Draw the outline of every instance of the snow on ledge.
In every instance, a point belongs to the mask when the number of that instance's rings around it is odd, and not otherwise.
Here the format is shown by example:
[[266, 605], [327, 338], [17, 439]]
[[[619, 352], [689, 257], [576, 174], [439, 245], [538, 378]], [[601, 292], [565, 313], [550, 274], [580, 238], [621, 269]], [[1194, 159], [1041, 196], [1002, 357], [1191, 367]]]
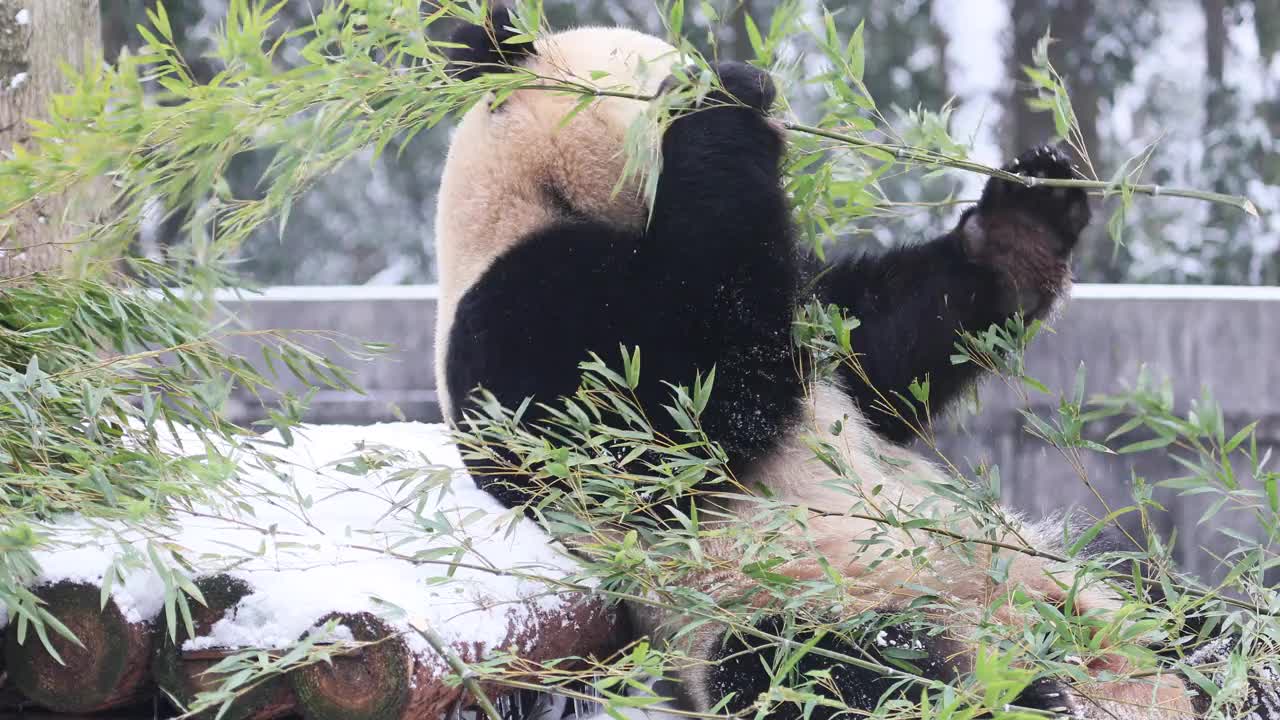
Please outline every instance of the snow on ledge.
[[312, 302], [406, 300], [435, 300], [439, 298], [439, 287], [433, 284], [414, 285], [320, 285], [274, 286], [265, 288], [260, 292], [221, 290], [215, 296], [221, 302]]
[[[433, 284], [415, 285], [341, 285], [277, 286], [266, 288], [260, 292], [226, 290], [218, 292], [217, 297], [220, 302], [305, 302], [425, 300], [439, 299], [439, 287]], [[1267, 301], [1280, 300], [1280, 287], [1257, 286], [1129, 284], [1103, 284], [1082, 283], [1073, 285], [1072, 297], [1079, 300], [1101, 299]]]
[[1072, 291], [1072, 299], [1186, 300], [1261, 301], [1280, 301], [1280, 287], [1265, 286], [1204, 285], [1136, 284], [1075, 284]]

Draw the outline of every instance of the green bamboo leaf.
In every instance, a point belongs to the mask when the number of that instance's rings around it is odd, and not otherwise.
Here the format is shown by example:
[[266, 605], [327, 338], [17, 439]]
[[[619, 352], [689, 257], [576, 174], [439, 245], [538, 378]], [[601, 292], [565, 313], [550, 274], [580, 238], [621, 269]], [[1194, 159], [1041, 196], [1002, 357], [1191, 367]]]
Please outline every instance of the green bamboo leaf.
[[755, 57], [757, 61], [765, 65], [771, 64], [771, 60], [766, 51], [766, 46], [757, 26], [748, 11], [743, 13], [745, 27], [748, 39]]
[[864, 31], [865, 21], [860, 21], [851, 38], [846, 53], [848, 59], [847, 64], [851, 79], [860, 83], [863, 78], [865, 63]]
[[1116, 454], [1130, 454], [1159, 449], [1166, 447], [1173, 443], [1177, 438], [1173, 436], [1162, 436], [1138, 442], [1127, 445], [1116, 450]]
[[1229, 454], [1234, 451], [1247, 439], [1253, 434], [1258, 422], [1255, 421], [1250, 423], [1233, 435], [1231, 439], [1225, 444], [1223, 450], [1224, 454]]
[[1129, 506], [1112, 511], [1089, 527], [1067, 550], [1068, 557], [1075, 557], [1107, 527], [1115, 522], [1115, 520], [1124, 515], [1138, 510], [1137, 506]]
[[668, 9], [667, 18], [669, 31], [678, 38], [683, 32], [685, 6], [684, 5], [684, 0], [674, 0]]

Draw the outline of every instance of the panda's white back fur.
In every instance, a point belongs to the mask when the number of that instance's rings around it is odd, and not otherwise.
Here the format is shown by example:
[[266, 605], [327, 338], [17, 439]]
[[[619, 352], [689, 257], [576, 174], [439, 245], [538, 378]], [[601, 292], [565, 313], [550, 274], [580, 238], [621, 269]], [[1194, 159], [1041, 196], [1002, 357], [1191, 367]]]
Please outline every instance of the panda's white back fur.
[[[624, 150], [625, 133], [646, 108], [644, 102], [616, 97], [601, 97], [567, 123], [563, 122], [580, 99], [580, 95], [528, 89], [512, 94], [499, 112], [490, 112], [489, 100], [480, 101], [465, 114], [452, 137], [438, 195], [435, 232], [440, 293], [435, 340], [437, 391], [444, 416], [450, 416], [444, 370], [450, 328], [457, 303], [494, 260], [521, 239], [559, 219], [556, 208], [546, 200], [545, 185], [553, 182], [574, 208], [621, 227], [641, 228], [649, 211], [638, 188], [615, 189], [626, 162]], [[539, 37], [534, 55], [522, 68], [538, 76], [642, 95], [652, 95], [678, 58], [675, 48], [658, 38], [624, 28], [583, 27]]]
[[[1059, 600], [1072, 582], [1072, 567], [1050, 564], [1032, 555], [1008, 550], [1000, 551], [1008, 566], [1008, 582], [998, 584], [987, 575], [983, 557], [990, 558], [993, 546], [981, 545], [977, 562], [943, 548], [956, 546], [956, 537], [924, 531], [893, 530], [887, 523], [870, 519], [881, 513], [901, 519], [935, 517], [948, 531], [976, 534], [976, 523], [957, 518], [955, 506], [929, 489], [950, 482], [947, 473], [916, 451], [886, 442], [871, 429], [857, 406], [835, 382], [823, 380], [810, 387], [801, 419], [770, 454], [739, 479], [745, 486], [761, 488], [783, 503], [811, 510], [808, 536], [801, 541], [816, 551], [786, 566], [785, 574], [802, 579], [818, 579], [826, 575], [818, 556], [839, 570], [856, 591], [850, 598], [855, 611], [903, 605], [920, 591], [904, 589], [905, 585], [937, 587], [963, 607], [988, 607], [997, 596], [1019, 587]], [[1061, 528], [1053, 518], [1038, 524], [1025, 523], [1017, 515], [999, 510], [1006, 530], [991, 539], [1015, 546], [1026, 545], [1037, 550], [1054, 550]], [[928, 553], [929, 565], [921, 569], [908, 561], [886, 560], [880, 557], [886, 545], [898, 550], [934, 545], [940, 551]], [[1077, 600], [1078, 609], [1113, 609], [1119, 605], [1114, 594], [1100, 587], [1083, 590]], [[815, 452], [815, 441], [835, 452], [845, 470], [841, 478]], [[739, 509], [744, 517], [756, 511], [751, 500], [743, 500]], [[869, 548], [865, 541], [875, 537], [875, 545]]]

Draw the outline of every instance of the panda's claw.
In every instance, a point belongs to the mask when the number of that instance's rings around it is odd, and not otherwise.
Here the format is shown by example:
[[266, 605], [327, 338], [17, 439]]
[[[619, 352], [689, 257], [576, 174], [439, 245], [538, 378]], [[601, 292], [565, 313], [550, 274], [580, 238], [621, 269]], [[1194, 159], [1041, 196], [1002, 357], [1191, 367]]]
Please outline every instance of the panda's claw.
[[979, 213], [990, 215], [1003, 212], [1014, 212], [1037, 218], [1057, 231], [1063, 243], [1062, 251], [1067, 254], [1073, 247], [1080, 232], [1088, 223], [1090, 214], [1087, 197], [1083, 189], [1056, 187], [1039, 182], [1045, 179], [1078, 179], [1082, 176], [1067, 154], [1052, 145], [1042, 145], [1023, 153], [1003, 168], [1007, 172], [1013, 173], [1031, 181], [1025, 182], [993, 178], [987, 184], [978, 205]]

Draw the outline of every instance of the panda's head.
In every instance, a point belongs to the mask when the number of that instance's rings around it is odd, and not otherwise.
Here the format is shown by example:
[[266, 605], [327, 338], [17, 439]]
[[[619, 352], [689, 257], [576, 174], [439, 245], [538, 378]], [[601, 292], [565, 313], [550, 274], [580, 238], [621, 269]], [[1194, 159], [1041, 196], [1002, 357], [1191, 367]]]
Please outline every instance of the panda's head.
[[[644, 198], [635, 188], [617, 189], [625, 170], [627, 131], [646, 110], [645, 101], [604, 96], [570, 117], [582, 95], [539, 89], [523, 89], [495, 105], [491, 98], [478, 102], [464, 115], [453, 137], [443, 175], [439, 198], [437, 233], [442, 290], [465, 289], [494, 257], [528, 234], [556, 220], [575, 215], [616, 225], [641, 227], [648, 216]], [[526, 84], [563, 81], [639, 95], [654, 95], [678, 58], [677, 50], [659, 38], [622, 28], [586, 27], [541, 36], [533, 43], [513, 44], [503, 42], [516, 35], [507, 9], [495, 9], [487, 26], [465, 27], [451, 39], [461, 46], [450, 51], [453, 76], [465, 80], [489, 72], [510, 72], [512, 68], [531, 74]]]

